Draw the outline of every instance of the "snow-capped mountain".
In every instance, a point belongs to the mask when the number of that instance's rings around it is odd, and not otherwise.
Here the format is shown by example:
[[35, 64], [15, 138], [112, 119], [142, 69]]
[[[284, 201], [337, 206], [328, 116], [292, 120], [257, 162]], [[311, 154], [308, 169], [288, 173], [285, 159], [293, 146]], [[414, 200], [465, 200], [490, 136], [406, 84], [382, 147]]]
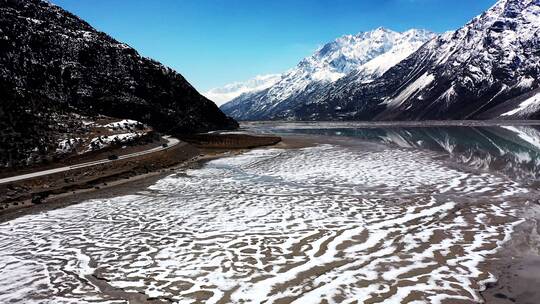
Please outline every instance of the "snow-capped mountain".
[[243, 82], [237, 82], [226, 85], [222, 87], [212, 89], [202, 94], [205, 95], [204, 96], [213, 101], [219, 106], [243, 94], [253, 92], [260, 91], [270, 87], [275, 84], [281, 79], [282, 75], [280, 74], [268, 74], [266, 75], [259, 75], [247, 81]]
[[405, 58], [415, 51], [427, 41], [435, 37], [433, 33], [423, 30], [411, 30], [401, 33], [383, 28], [379, 28], [370, 32], [363, 32], [356, 35], [347, 35], [339, 38], [325, 45], [319, 49], [311, 56], [304, 59], [294, 68], [284, 74], [278, 82], [265, 90], [242, 95], [221, 107], [223, 111], [235, 117], [242, 119], [256, 119], [269, 117], [283, 109], [288, 107], [289, 103], [301, 100], [303, 96], [309, 95], [315, 87], [333, 83], [349, 74], [354, 73], [360, 83], [367, 83], [382, 75], [385, 71]]
[[[398, 67], [392, 71], [397, 77], [385, 77], [384, 82], [390, 81], [399, 83], [399, 88], [383, 98], [380, 104], [385, 107], [383, 111], [377, 114], [376, 119], [450, 119], [495, 118], [501, 115], [495, 115], [492, 109], [515, 97], [528, 93], [539, 86], [540, 62], [540, 0], [501, 0], [486, 12], [455, 32], [443, 35], [427, 44], [406, 62], [407, 67]], [[524, 100], [526, 107], [534, 106], [534, 102]], [[509, 110], [501, 114], [511, 114]], [[404, 73], [411, 76], [403, 78]], [[399, 78], [406, 79], [399, 82]]]
[[237, 99], [222, 107], [225, 112], [241, 119], [347, 120], [416, 120], [439, 119], [485, 119], [540, 118], [540, 106], [537, 91], [540, 86], [540, 0], [500, 0], [491, 8], [455, 32], [449, 32], [434, 38], [404, 59], [373, 79], [366, 78], [360, 68], [331, 83], [310, 85], [299, 95], [278, 104], [267, 102], [266, 93]]

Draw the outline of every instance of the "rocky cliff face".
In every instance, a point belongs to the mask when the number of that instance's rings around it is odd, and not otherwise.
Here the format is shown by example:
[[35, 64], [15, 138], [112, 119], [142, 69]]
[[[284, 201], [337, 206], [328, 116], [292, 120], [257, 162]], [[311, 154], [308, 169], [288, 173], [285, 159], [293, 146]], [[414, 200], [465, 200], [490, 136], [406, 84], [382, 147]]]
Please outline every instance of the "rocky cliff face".
[[540, 0], [500, 0], [496, 5], [455, 32], [450, 32], [433, 39], [371, 81], [365, 82], [363, 73], [352, 72], [332, 83], [311, 85], [302, 96], [284, 103], [280, 107], [253, 114], [245, 105], [256, 104], [262, 100], [257, 96], [250, 97], [233, 107], [223, 106], [225, 112], [241, 119], [332, 120], [420, 120], [540, 118], [540, 98], [536, 91], [540, 86]]
[[56, 6], [40, 0], [0, 0], [0, 95], [2, 99], [0, 105], [0, 145], [3, 165], [19, 163], [29, 151], [38, 150], [45, 153], [55, 146], [58, 135], [79, 127], [77, 117], [98, 115], [134, 119], [150, 125], [159, 131], [172, 134], [188, 133], [218, 129], [229, 129], [237, 127], [237, 123], [225, 115], [210, 101], [198, 93], [181, 75], [153, 60], [141, 57], [134, 49], [94, 29], [84, 21]]

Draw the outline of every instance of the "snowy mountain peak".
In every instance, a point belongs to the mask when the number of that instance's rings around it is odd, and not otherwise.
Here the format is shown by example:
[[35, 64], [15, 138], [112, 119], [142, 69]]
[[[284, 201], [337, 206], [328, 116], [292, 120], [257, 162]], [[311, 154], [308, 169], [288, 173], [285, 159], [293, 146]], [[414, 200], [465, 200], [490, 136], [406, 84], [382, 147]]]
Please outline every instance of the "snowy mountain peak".
[[382, 26], [379, 27], [372, 31], [373, 33], [384, 32], [393, 32], [395, 31], [386, 28]]
[[226, 113], [240, 119], [266, 119], [331, 120], [335, 119], [390, 120], [514, 118], [540, 118], [540, 51], [540, 0], [500, 0], [495, 5], [456, 31], [448, 32], [436, 37], [430, 32], [419, 30], [411, 30], [401, 33], [383, 28], [341, 37], [324, 46], [288, 73], [277, 84], [264, 91], [239, 98], [221, 107]]
[[[235, 83], [208, 91], [204, 95], [218, 104], [237, 98], [247, 98], [251, 95], [267, 89], [268, 100], [274, 103], [300, 93], [313, 83], [332, 83], [348, 74], [361, 71], [366, 75], [365, 79], [370, 79], [380, 75], [391, 66], [397, 63], [416, 50], [427, 41], [435, 37], [434, 33], [425, 30], [413, 29], [401, 33], [383, 27], [379, 27], [373, 31], [361, 32], [354, 35], [344, 35], [324, 45], [316, 50], [314, 54], [301, 60], [297, 66], [281, 75], [273, 75], [261, 85], [252, 85], [259, 82], [256, 78], [245, 82]], [[371, 62], [376, 58], [388, 53], [386, 57], [381, 57], [379, 61]], [[366, 70], [361, 68], [369, 63]]]
[[412, 29], [402, 33], [402, 36], [407, 38], [408, 39], [413, 40], [417, 40], [426, 41], [431, 39], [434, 37], [434, 33], [430, 31], [422, 29]]
[[[495, 67], [494, 63], [508, 63], [516, 60], [520, 62], [526, 61], [529, 55], [523, 52], [529, 46], [538, 42], [540, 33], [538, 25], [540, 21], [540, 0], [501, 0], [488, 10], [452, 34], [444, 35], [436, 43], [431, 46], [436, 52], [439, 57], [438, 64], [442, 65], [450, 62], [454, 64], [461, 64], [471, 60], [471, 57], [477, 57], [476, 60], [485, 62], [468, 62], [488, 69], [483, 71], [486, 76], [492, 73]], [[481, 53], [485, 53], [483, 57], [476, 56]]]
[[501, 0], [494, 5], [491, 9], [486, 12], [487, 15], [494, 13], [504, 17], [508, 17], [512, 18], [518, 16], [522, 12], [524, 8], [531, 6], [540, 6], [540, 1], [536, 0]]
[[[285, 107], [285, 102], [293, 102], [312, 92], [314, 87], [334, 83], [347, 75], [355, 74], [360, 82], [368, 82], [380, 76], [390, 68], [407, 57], [428, 41], [437, 36], [433, 33], [425, 30], [412, 29], [402, 33], [381, 27], [374, 30], [353, 35], [344, 35], [322, 46], [312, 55], [302, 60], [296, 67], [285, 73], [277, 83], [265, 90], [243, 95], [224, 105], [222, 109], [232, 115], [238, 117], [258, 117], [250, 112], [271, 111], [278, 108]], [[250, 110], [236, 110], [249, 104]]]
[[222, 87], [212, 89], [202, 94], [205, 95], [204, 96], [213, 101], [219, 106], [243, 94], [253, 92], [260, 91], [268, 88], [278, 82], [281, 78], [281, 74], [270, 74], [266, 75], [259, 75], [249, 80], [242, 82], [236, 82], [226, 85]]
[[[535, 104], [538, 99], [525, 94], [539, 87], [538, 79], [540, 64], [538, 49], [540, 42], [540, 0], [501, 0], [485, 12], [472, 20], [463, 27], [454, 32], [446, 33], [428, 43], [415, 54], [409, 64], [414, 65], [398, 70], [392, 70], [393, 75], [411, 75], [409, 79], [385, 79], [384, 83], [396, 83], [397, 90], [381, 100], [380, 105], [387, 108], [375, 119], [399, 119], [431, 115], [431, 118], [459, 118], [484, 117], [489, 118], [501, 115], [505, 116], [534, 115], [540, 107]], [[414, 74], [408, 74], [410, 70], [419, 71]], [[519, 109], [514, 110], [517, 104]]]
[[296, 93], [302, 92], [306, 87], [314, 82], [334, 82], [352, 72], [364, 74], [363, 80], [369, 80], [379, 76], [389, 68], [405, 58], [427, 41], [435, 37], [433, 33], [423, 30], [411, 30], [401, 33], [384, 28], [379, 28], [372, 31], [359, 33], [355, 35], [347, 35], [340, 37], [317, 50], [313, 55], [302, 60], [297, 67], [284, 76], [280, 82], [270, 88], [269, 93], [270, 100], [274, 102], [288, 98]]

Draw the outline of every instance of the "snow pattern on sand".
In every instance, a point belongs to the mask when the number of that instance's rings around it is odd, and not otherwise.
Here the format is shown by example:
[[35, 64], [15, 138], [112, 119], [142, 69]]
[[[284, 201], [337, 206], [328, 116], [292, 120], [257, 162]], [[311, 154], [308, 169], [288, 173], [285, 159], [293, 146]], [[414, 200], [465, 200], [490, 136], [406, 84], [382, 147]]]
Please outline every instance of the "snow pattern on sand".
[[61, 209], [23, 217], [0, 224], [0, 302], [37, 303], [47, 301], [57, 303], [124, 303], [125, 299], [100, 290], [93, 282], [99, 280], [114, 290], [146, 294], [150, 299], [164, 299], [180, 303], [275, 303], [280, 302], [313, 303], [325, 300], [329, 303], [347, 302], [436, 303], [444, 299], [462, 300], [466, 303], [482, 301], [477, 292], [485, 281], [494, 279], [480, 264], [508, 239], [514, 226], [519, 222], [514, 205], [527, 190], [503, 177], [485, 173], [466, 172], [451, 168], [435, 153], [377, 146], [361, 149], [331, 145], [291, 150], [272, 149], [256, 150], [237, 156], [210, 161], [203, 168], [169, 176], [135, 195], [89, 201]]

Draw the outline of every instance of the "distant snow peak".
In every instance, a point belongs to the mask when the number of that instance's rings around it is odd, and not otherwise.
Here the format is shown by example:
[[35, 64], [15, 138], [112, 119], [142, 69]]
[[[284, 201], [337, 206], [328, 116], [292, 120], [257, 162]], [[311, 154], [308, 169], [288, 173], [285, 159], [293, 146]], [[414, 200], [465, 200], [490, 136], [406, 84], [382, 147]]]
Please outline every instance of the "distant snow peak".
[[[270, 110], [285, 100], [294, 99], [308, 92], [309, 88], [317, 84], [327, 84], [335, 82], [349, 74], [356, 73], [361, 82], [368, 82], [380, 76], [390, 68], [411, 54], [426, 42], [435, 37], [435, 34], [425, 30], [412, 29], [402, 33], [381, 27], [369, 32], [361, 32], [355, 35], [344, 35], [322, 46], [312, 55], [303, 59], [296, 67], [287, 72], [261, 96], [257, 96], [254, 106], [266, 110]], [[247, 96], [240, 97], [234, 101], [244, 98], [253, 100], [252, 96]]]
[[205, 95], [204, 96], [213, 101], [219, 106], [245, 93], [260, 91], [266, 89], [271, 86], [278, 82], [281, 78], [281, 74], [269, 74], [265, 75], [258, 75], [251, 79], [243, 82], [236, 82], [226, 85], [222, 87], [212, 89], [202, 94]]
[[358, 68], [369, 61], [391, 49], [394, 43], [402, 34], [394, 31], [383, 28], [379, 28], [369, 32], [362, 32], [355, 35], [345, 35], [325, 45], [321, 48], [313, 55], [305, 59], [296, 67], [312, 75], [312, 80], [333, 82]]

